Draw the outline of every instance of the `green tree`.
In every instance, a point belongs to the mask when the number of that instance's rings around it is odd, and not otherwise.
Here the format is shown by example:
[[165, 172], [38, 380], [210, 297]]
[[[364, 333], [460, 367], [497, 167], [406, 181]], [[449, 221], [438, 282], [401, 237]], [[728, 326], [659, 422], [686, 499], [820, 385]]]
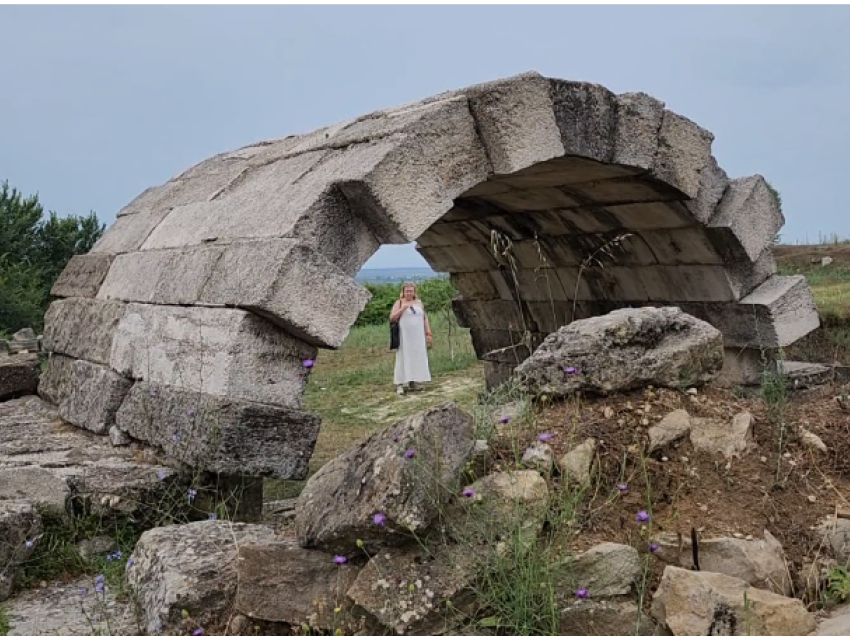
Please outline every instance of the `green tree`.
[[106, 229], [93, 211], [86, 217], [69, 216], [60, 218], [55, 212], [50, 212], [44, 219], [44, 210], [36, 195], [25, 197], [5, 181], [0, 184], [0, 332], [12, 332], [24, 327], [42, 328], [44, 314], [51, 299], [50, 288], [73, 255], [87, 253]]

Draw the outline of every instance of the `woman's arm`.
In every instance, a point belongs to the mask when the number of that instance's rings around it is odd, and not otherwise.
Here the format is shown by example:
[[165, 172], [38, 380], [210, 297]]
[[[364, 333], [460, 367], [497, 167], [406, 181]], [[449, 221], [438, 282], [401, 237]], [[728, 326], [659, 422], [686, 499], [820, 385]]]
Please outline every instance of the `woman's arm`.
[[429, 345], [432, 340], [432, 334], [431, 332], [427, 314], [423, 309], [424, 324], [425, 332], [426, 339]]
[[403, 303], [402, 305], [402, 300], [397, 300], [394, 304], [389, 317], [390, 321], [394, 321], [398, 320], [401, 315], [403, 314], [404, 310]]

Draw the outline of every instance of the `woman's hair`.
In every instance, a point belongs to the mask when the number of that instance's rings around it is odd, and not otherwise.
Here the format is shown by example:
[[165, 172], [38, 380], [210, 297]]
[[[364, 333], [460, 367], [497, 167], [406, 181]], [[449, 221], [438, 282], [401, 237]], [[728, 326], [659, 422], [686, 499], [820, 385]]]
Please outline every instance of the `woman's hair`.
[[404, 299], [404, 292], [405, 288], [409, 287], [413, 287], [413, 298], [419, 300], [416, 291], [416, 284], [412, 281], [406, 281], [402, 283], [399, 299]]

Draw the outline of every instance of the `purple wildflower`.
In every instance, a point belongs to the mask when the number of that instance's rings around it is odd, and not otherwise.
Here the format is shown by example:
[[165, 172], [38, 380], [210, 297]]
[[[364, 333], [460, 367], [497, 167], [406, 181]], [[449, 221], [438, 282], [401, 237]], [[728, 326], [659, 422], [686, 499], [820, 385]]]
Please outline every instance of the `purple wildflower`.
[[543, 432], [538, 435], [537, 440], [540, 442], [545, 442], [553, 438], [554, 434], [550, 432]]
[[33, 545], [33, 541], [28, 539], [29, 540], [26, 540], [24, 544], [26, 548], [31, 548]]
[[386, 514], [378, 512], [373, 515], [372, 520], [375, 525], [381, 526], [385, 523], [386, 519]]
[[507, 415], [502, 415], [500, 418], [500, 423], [505, 424], [506, 424], [510, 421], [510, 417]]
[[641, 510], [637, 512], [636, 517], [636, 521], [640, 523], [644, 523], [648, 521], [649, 521], [650, 516], [645, 510]]
[[344, 564], [347, 562], [347, 558], [345, 556], [341, 555], [335, 555], [333, 558], [333, 563], [340, 565]]
[[187, 494], [189, 502], [192, 502], [195, 498], [198, 492], [194, 489], [189, 489]]
[[104, 590], [104, 576], [101, 574], [97, 574], [94, 579], [95, 585], [95, 591], [101, 594]]
[[588, 597], [589, 593], [587, 589], [583, 587], [579, 587], [576, 591], [575, 594], [576, 598], [583, 599]]
[[415, 449], [411, 448], [410, 448], [405, 451], [404, 456], [405, 458], [409, 459], [415, 456]]
[[131, 557], [127, 560], [126, 564], [125, 569], [129, 569], [134, 563], [135, 562], [133, 557]]
[[78, 591], [81, 596], [85, 596], [87, 593], [87, 592], [86, 588], [78, 588]]
[[472, 497], [476, 494], [475, 493], [474, 489], [470, 487], [465, 487], [462, 491], [462, 495], [466, 497]]
[[190, 417], [194, 415], [195, 413], [195, 409], [190, 407], [186, 412], [186, 415]]
[[621, 483], [617, 485], [617, 489], [621, 492], [626, 492], [628, 489], [628, 485], [624, 483]]
[[572, 366], [568, 366], [564, 368], [564, 372], [568, 375], [572, 375], [577, 373], [577, 369]]
[[201, 636], [203, 633], [204, 635], [204, 629], [200, 627], [199, 627], [192, 632], [193, 636]]
[[165, 479], [166, 477], [166, 473], [164, 469], [158, 469], [156, 473], [159, 480], [161, 481]]
[[653, 553], [657, 551], [659, 548], [658, 544], [652, 542], [648, 544], [648, 547], [649, 551]]
[[149, 389], [149, 395], [152, 397], [156, 397], [157, 393], [157, 392], [156, 388], [153, 388], [153, 387]]
[[176, 433], [172, 435], [172, 439], [175, 443], [176, 442], [180, 440], [180, 436]]
[[122, 551], [116, 551], [107, 555], [106, 560], [110, 562], [113, 561], [120, 559], [122, 555]]
[[314, 360], [308, 358], [302, 361], [302, 364], [304, 368], [309, 369], [313, 367], [314, 365]]
[[213, 521], [217, 520], [217, 516], [216, 513], [212, 512], [208, 513], [208, 520]]

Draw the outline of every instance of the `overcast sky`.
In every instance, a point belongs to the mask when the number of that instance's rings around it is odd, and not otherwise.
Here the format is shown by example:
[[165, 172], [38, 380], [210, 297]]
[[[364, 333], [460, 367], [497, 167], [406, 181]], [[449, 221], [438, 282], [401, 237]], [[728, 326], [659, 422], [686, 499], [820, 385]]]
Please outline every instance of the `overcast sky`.
[[[714, 154], [731, 177], [762, 173], [781, 193], [787, 222], [782, 234], [786, 240], [817, 240], [819, 233], [850, 235], [850, 205], [847, 200], [850, 141], [850, 8], [835, 6], [682, 6], [390, 7], [44, 6], [23, 7], [1, 6], [0, 11], [0, 178], [28, 194], [38, 192], [45, 207], [63, 214], [95, 212], [109, 224], [119, 208], [147, 188], [216, 153], [268, 138], [303, 132], [381, 108], [418, 99], [446, 90], [531, 70], [555, 77], [601, 83], [615, 92], [645, 91], [715, 133]], [[424, 263], [410, 245], [380, 250], [367, 267], [415, 266]]]

